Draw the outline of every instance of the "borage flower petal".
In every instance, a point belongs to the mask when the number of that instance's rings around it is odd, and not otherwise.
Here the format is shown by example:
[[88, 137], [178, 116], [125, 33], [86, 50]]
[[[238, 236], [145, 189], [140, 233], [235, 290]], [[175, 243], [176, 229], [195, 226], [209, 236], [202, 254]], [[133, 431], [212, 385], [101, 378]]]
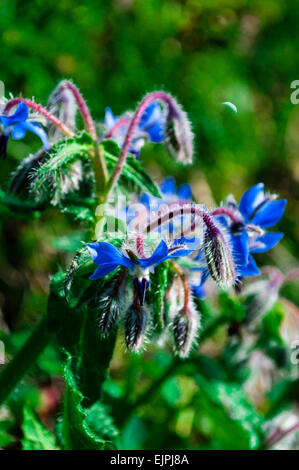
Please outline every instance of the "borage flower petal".
[[239, 206], [239, 210], [242, 215], [246, 218], [250, 218], [251, 215], [258, 206], [260, 204], [261, 204], [265, 197], [264, 194], [264, 183], [259, 183], [254, 186], [250, 188], [245, 192], [241, 198]]
[[283, 200], [266, 202], [256, 213], [252, 218], [252, 223], [259, 226], [263, 228], [268, 228], [274, 225], [280, 220], [283, 215], [287, 201], [284, 198]]
[[280, 232], [272, 232], [274, 233], [269, 232], [258, 238], [257, 238], [250, 250], [251, 253], [256, 253], [263, 252], [267, 251], [271, 249], [283, 238], [284, 234]]

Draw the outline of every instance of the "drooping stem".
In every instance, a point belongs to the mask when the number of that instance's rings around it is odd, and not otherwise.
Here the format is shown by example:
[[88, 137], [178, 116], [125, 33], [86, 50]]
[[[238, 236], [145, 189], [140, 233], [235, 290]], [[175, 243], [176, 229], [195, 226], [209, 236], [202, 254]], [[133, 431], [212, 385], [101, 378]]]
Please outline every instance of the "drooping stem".
[[65, 81], [61, 83], [61, 87], [65, 87], [65, 88], [70, 90], [72, 93], [77, 103], [87, 129], [91, 135], [93, 139], [93, 140], [97, 142], [98, 138], [97, 139], [97, 134], [94, 122], [91, 116], [90, 112], [84, 99], [78, 88], [71, 82], [69, 81]]
[[237, 224], [242, 222], [236, 215], [233, 211], [228, 208], [223, 207], [219, 207], [219, 208], [214, 209], [211, 214], [214, 216], [223, 215], [228, 216], [232, 221], [233, 222]]
[[173, 102], [173, 98], [168, 94], [162, 91], [156, 91], [145, 96], [137, 108], [128, 128], [128, 129], [122, 149], [117, 163], [112, 175], [108, 183], [106, 191], [106, 198], [108, 198], [111, 191], [117, 182], [121, 174], [123, 166], [126, 160], [127, 155], [134, 135], [135, 130], [144, 112], [149, 105], [154, 101], [158, 100], [162, 101], [167, 104], [170, 112], [177, 114]]
[[[164, 214], [160, 215], [146, 226], [146, 233], [149, 233], [162, 225], [179, 216], [184, 216], [190, 214], [194, 216], [199, 216], [202, 220], [206, 227], [211, 231], [218, 230], [212, 219], [212, 217], [200, 207], [190, 203], [191, 204], [186, 204], [180, 207], [172, 208], [174, 209], [168, 208]], [[181, 235], [182, 236], [190, 232], [190, 229], [186, 229]], [[191, 221], [191, 227], [194, 227], [194, 223]]]
[[182, 283], [184, 291], [184, 304], [183, 309], [187, 314], [188, 310], [188, 306], [190, 298], [190, 289], [189, 284], [185, 275], [183, 271], [179, 265], [176, 262], [172, 261], [171, 263], [172, 267], [175, 272], [179, 277]]
[[231, 209], [223, 207], [219, 207], [212, 211], [211, 213], [213, 216], [217, 216], [221, 215], [228, 216], [234, 224], [239, 225], [244, 225], [244, 227], [247, 231], [251, 231], [256, 233], [260, 236], [264, 235], [264, 230], [260, 227], [256, 225], [252, 224], [244, 224], [244, 222], [238, 217], [236, 215]]
[[68, 81], [63, 81], [61, 86], [66, 88], [71, 91], [77, 103], [87, 129], [92, 137], [95, 147], [95, 151], [100, 163], [100, 168], [98, 165], [94, 165], [94, 169], [98, 188], [97, 187], [98, 192], [103, 191], [103, 187], [106, 183], [108, 179], [108, 173], [106, 163], [103, 155], [98, 145], [98, 138], [94, 122], [91, 115], [86, 103], [82, 95], [79, 90], [72, 82]]
[[28, 99], [23, 98], [19, 96], [18, 98], [14, 98], [7, 103], [4, 110], [4, 114], [8, 114], [10, 110], [20, 102], [24, 102], [28, 107], [39, 113], [45, 117], [62, 131], [65, 135], [70, 137], [75, 135], [73, 131], [66, 126], [62, 121], [42, 106]]

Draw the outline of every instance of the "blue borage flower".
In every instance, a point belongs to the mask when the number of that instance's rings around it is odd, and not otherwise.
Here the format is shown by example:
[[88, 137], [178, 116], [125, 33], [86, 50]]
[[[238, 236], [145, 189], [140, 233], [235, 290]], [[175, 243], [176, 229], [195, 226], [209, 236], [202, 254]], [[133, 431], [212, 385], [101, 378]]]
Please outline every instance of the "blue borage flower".
[[229, 231], [238, 275], [241, 278], [251, 276], [259, 275], [260, 272], [251, 253], [256, 253], [268, 251], [276, 245], [283, 237], [283, 233], [277, 232], [264, 232], [264, 228], [269, 228], [276, 224], [282, 217], [286, 206], [286, 200], [275, 200], [277, 196], [264, 193], [264, 183], [259, 183], [249, 189], [244, 193], [238, 206], [232, 198], [229, 198], [225, 206], [233, 211], [236, 215], [240, 217], [240, 223], [232, 223], [230, 219], [225, 216], [219, 217], [219, 221], [227, 227]]
[[6, 149], [9, 136], [10, 134], [14, 140], [18, 140], [23, 139], [27, 131], [30, 131], [34, 133], [42, 140], [45, 150], [48, 151], [49, 147], [47, 135], [43, 128], [38, 124], [34, 122], [29, 120], [29, 110], [27, 106], [24, 102], [20, 102], [17, 107], [16, 111], [11, 115], [0, 115], [0, 121], [3, 128], [3, 132], [0, 138], [0, 156], [6, 157]]
[[130, 249], [124, 249], [126, 255], [119, 249], [110, 243], [106, 242], [98, 242], [86, 244], [93, 261], [98, 267], [90, 277], [92, 281], [103, 277], [109, 274], [119, 266], [123, 266], [129, 270], [133, 278], [138, 280], [141, 305], [143, 302], [145, 292], [149, 285], [148, 278], [149, 272], [153, 271], [156, 266], [166, 260], [178, 257], [188, 256], [199, 246], [199, 239], [188, 239], [181, 237], [168, 246], [162, 239], [150, 257], [142, 257]]
[[[139, 122], [129, 151], [136, 156], [138, 156], [146, 138], [152, 143], [161, 143], [164, 139], [164, 115], [160, 105], [156, 101], [147, 107]], [[129, 114], [116, 118], [108, 106], [105, 111], [105, 125], [109, 132], [121, 118], [126, 116], [130, 119], [133, 115]], [[113, 137], [118, 143], [121, 147], [122, 146], [127, 131], [128, 125], [124, 125], [117, 130]]]

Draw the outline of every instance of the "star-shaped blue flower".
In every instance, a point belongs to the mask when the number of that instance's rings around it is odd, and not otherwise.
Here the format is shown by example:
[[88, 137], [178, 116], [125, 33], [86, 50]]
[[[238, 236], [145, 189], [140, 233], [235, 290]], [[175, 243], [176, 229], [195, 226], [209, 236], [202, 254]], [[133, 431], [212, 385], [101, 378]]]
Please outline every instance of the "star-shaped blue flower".
[[27, 131], [30, 131], [34, 133], [42, 140], [45, 150], [48, 151], [49, 147], [47, 135], [43, 128], [38, 124], [34, 122], [29, 120], [29, 110], [26, 104], [21, 101], [18, 105], [16, 110], [14, 114], [8, 116], [6, 115], [0, 115], [0, 121], [2, 125], [3, 131], [2, 135], [0, 137], [0, 156], [3, 156], [5, 159], [6, 153], [7, 142], [8, 140], [10, 134], [13, 139], [20, 140], [25, 136]]
[[94, 262], [98, 267], [90, 277], [90, 279], [95, 280], [105, 276], [110, 273], [119, 266], [123, 266], [129, 269], [133, 275], [138, 274], [143, 271], [153, 268], [164, 261], [171, 258], [187, 256], [193, 252], [197, 247], [200, 241], [196, 239], [186, 239], [185, 237], [181, 237], [173, 242], [169, 247], [164, 240], [161, 240], [151, 256], [147, 258], [139, 258], [133, 253], [127, 250], [128, 256], [122, 253], [123, 252], [113, 245], [107, 242], [98, 242], [87, 244], [86, 245]]
[[164, 261], [171, 258], [187, 256], [193, 252], [197, 247], [199, 243], [199, 239], [188, 239], [182, 237], [173, 242], [169, 247], [164, 240], [161, 240], [151, 256], [146, 258], [139, 258], [135, 253], [126, 249], [128, 256], [121, 252], [118, 248], [111, 244], [106, 242], [97, 242], [86, 245], [94, 262], [98, 267], [90, 277], [92, 281], [103, 277], [115, 270], [118, 266], [122, 266], [128, 269], [134, 279], [134, 283], [138, 293], [139, 300], [141, 305], [144, 303], [145, 293], [149, 286], [149, 279], [148, 275], [151, 270]]
[[283, 215], [287, 201], [285, 199], [281, 200], [274, 200], [272, 196], [264, 195], [264, 183], [259, 183], [247, 190], [242, 197], [239, 206], [236, 208], [242, 219], [242, 223], [239, 225], [231, 224], [230, 229], [233, 252], [239, 277], [243, 277], [259, 275], [260, 272], [251, 253], [256, 253], [268, 251], [276, 245], [283, 237], [283, 233], [277, 232], [271, 232], [249, 237], [250, 225], [263, 229], [272, 227], [280, 220]]
[[[164, 139], [164, 116], [161, 107], [158, 103], [154, 102], [147, 107], [142, 116], [138, 125], [129, 151], [138, 157], [145, 138], [154, 143], [161, 143]], [[109, 131], [113, 128], [120, 118], [116, 118], [108, 106], [105, 111], [105, 125]], [[120, 145], [122, 145], [128, 126], [121, 126], [113, 137]]]

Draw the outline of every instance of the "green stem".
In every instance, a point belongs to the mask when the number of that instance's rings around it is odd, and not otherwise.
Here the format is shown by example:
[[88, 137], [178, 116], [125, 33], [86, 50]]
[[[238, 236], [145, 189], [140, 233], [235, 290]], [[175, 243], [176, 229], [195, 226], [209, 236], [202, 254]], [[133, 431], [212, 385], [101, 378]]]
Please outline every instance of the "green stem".
[[0, 404], [4, 401], [14, 389], [23, 377], [34, 364], [39, 356], [54, 336], [54, 332], [49, 327], [49, 319], [48, 314], [45, 314], [33, 331], [29, 338], [20, 350], [16, 354], [13, 358], [4, 368], [0, 375]]

